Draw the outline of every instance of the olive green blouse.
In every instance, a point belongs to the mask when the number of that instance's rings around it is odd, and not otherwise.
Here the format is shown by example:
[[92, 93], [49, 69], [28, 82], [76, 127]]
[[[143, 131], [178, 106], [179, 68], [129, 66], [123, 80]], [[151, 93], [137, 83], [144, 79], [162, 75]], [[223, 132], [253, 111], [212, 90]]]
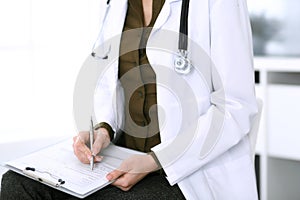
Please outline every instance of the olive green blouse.
[[[149, 152], [152, 147], [160, 143], [160, 138], [158, 121], [156, 103], [157, 105], [156, 90], [156, 75], [149, 63], [146, 53], [146, 44], [153, 26], [164, 4], [165, 0], [153, 0], [152, 9], [152, 16], [150, 24], [147, 26], [144, 25], [144, 17], [142, 0], [128, 0], [128, 8], [123, 30], [120, 46], [119, 69], [119, 73], [118, 75], [123, 88], [124, 88], [125, 106], [125, 121], [121, 136], [116, 143], [118, 145], [145, 152]], [[99, 127], [107, 128], [112, 138], [112, 130], [108, 124], [101, 122]], [[143, 127], [137, 130], [136, 126]]]
[[[160, 143], [160, 138], [156, 104], [157, 104], [156, 95], [156, 75], [149, 63], [146, 53], [146, 44], [152, 28], [156, 20], [164, 3], [164, 0], [153, 0], [152, 13], [152, 18], [150, 23], [147, 28], [144, 25], [144, 18], [142, 0], [128, 0], [128, 8], [124, 26], [120, 46], [119, 71], [119, 79], [124, 89], [125, 105], [125, 123], [122, 136], [119, 141], [119, 145], [145, 152], [149, 152], [152, 147]], [[138, 130], [136, 128], [137, 125], [144, 128]], [[132, 51], [128, 52], [128, 49], [135, 49]]]

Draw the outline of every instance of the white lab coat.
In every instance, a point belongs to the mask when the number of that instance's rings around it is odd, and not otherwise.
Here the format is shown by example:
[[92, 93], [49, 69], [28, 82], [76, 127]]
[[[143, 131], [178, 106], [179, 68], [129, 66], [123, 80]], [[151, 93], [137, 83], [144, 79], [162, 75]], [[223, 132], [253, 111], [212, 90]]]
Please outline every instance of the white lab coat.
[[[185, 138], [183, 133], [178, 133], [180, 126], [180, 109], [176, 109], [176, 101], [163, 87], [157, 86], [157, 104], [165, 111], [158, 114], [161, 138], [161, 143], [152, 149], [160, 160], [171, 186], [177, 183], [187, 199], [194, 199], [251, 200], [257, 199], [254, 169], [250, 154], [249, 142], [247, 135], [251, 127], [252, 122], [257, 112], [257, 107], [253, 82], [252, 45], [250, 27], [247, 12], [246, 0], [190, 0], [189, 21], [189, 36], [211, 59], [214, 64], [214, 68], [204, 72], [206, 79], [193, 73], [184, 77], [192, 89], [197, 99], [199, 113], [198, 118], [192, 122], [198, 124], [197, 128], [190, 143], [185, 146], [180, 156], [173, 160], [169, 149], [165, 150], [168, 145], [176, 138], [180, 140]], [[99, 66], [109, 66], [101, 78], [95, 99], [95, 112], [97, 121], [106, 121], [116, 130], [121, 127], [122, 116], [118, 110], [112, 102], [116, 101], [115, 89], [119, 88], [118, 79], [118, 62], [119, 44], [127, 9], [127, 0], [111, 0], [110, 7], [105, 20], [101, 25], [104, 29], [98, 39], [98, 45], [106, 43], [103, 48], [103, 53], [108, 53], [108, 59], [99, 60]], [[163, 30], [178, 32], [181, 6], [181, 0], [166, 0], [164, 5], [157, 19], [147, 45], [147, 56], [156, 73], [158, 82], [165, 81], [166, 76], [160, 77], [159, 70], [156, 66], [158, 64], [166, 66], [173, 70], [173, 56], [167, 52], [157, 51], [151, 47], [157, 45], [157, 41], [171, 39], [163, 35]], [[210, 129], [218, 126], [219, 135], [211, 142]], [[101, 19], [103, 19], [107, 8], [105, 0], [101, 0]], [[173, 41], [167, 44], [172, 49], [177, 50], [177, 41]], [[192, 63], [197, 57], [197, 52], [190, 48]], [[223, 116], [221, 126], [215, 122], [215, 116]], [[122, 95], [118, 95], [117, 106], [123, 103]], [[106, 41], [114, 37], [113, 41]], [[210, 62], [202, 61], [206, 64]]]

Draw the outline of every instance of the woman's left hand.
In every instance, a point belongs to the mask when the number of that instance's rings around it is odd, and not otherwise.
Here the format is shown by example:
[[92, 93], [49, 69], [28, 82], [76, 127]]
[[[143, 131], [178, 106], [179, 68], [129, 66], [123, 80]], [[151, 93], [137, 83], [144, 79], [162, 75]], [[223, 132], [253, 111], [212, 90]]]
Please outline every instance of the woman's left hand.
[[158, 165], [157, 164], [151, 155], [135, 155], [130, 157], [122, 162], [119, 168], [109, 173], [106, 177], [109, 181], [114, 180], [116, 180], [111, 184], [119, 188], [124, 191], [128, 191], [129, 190], [138, 182], [142, 179], [148, 174], [158, 169]]

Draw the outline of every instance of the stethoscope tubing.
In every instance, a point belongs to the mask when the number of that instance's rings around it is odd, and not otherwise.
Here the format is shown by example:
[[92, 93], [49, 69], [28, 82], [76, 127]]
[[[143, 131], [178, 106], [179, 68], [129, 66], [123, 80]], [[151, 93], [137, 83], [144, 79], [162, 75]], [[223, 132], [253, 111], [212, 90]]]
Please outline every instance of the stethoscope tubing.
[[[190, 0], [182, 0], [181, 13], [180, 20], [179, 33], [178, 48], [178, 52], [175, 58], [174, 59], [174, 69], [177, 73], [182, 74], [188, 74], [191, 70], [192, 66], [190, 61], [188, 58], [188, 25], [189, 5]], [[106, 10], [104, 16], [102, 20], [102, 26], [99, 32], [98, 37], [96, 41], [93, 46], [93, 50], [92, 51], [91, 56], [97, 59], [107, 59], [109, 55], [99, 56], [93, 51], [96, 47], [97, 42], [101, 36], [103, 29], [104, 24], [106, 20], [110, 6], [110, 0], [107, 0], [107, 5]]]
[[181, 50], [186, 50], [187, 52], [188, 42], [188, 23], [189, 5], [189, 0], [182, 0], [181, 16], [180, 19], [180, 26], [179, 30], [180, 32], [178, 45], [178, 49]]

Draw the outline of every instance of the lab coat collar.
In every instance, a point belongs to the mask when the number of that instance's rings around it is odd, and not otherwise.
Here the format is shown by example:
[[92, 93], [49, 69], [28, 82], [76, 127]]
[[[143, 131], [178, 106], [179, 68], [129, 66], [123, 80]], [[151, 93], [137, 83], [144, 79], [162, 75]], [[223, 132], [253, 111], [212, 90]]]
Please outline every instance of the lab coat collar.
[[153, 28], [153, 31], [152, 32], [154, 33], [162, 27], [169, 17], [171, 12], [171, 4], [178, 1], [183, 1], [181, 0], [166, 0], [160, 13], [157, 19], [156, 20], [155, 24]]
[[[171, 4], [175, 2], [181, 1], [183, 0], [165, 0], [164, 6], [163, 7], [158, 18], [157, 19], [153, 28], [153, 32], [155, 32], [162, 27], [169, 17], [171, 12]], [[116, 6], [120, 8], [118, 9], [122, 15], [120, 16], [124, 17], [126, 16], [127, 8], [127, 6], [128, 0], [119, 0], [115, 1], [111, 1], [112, 6]], [[125, 12], [125, 16], [124, 14], [123, 12]]]
[[109, 25], [110, 31], [108, 31], [109, 35], [108, 36], [107, 34], [108, 38], [122, 33], [124, 23], [126, 16], [128, 4], [128, 0], [118, 0], [114, 1], [111, 1], [111, 10], [112, 14], [109, 16], [112, 18], [114, 18], [114, 23], [117, 22], [117, 24]]

